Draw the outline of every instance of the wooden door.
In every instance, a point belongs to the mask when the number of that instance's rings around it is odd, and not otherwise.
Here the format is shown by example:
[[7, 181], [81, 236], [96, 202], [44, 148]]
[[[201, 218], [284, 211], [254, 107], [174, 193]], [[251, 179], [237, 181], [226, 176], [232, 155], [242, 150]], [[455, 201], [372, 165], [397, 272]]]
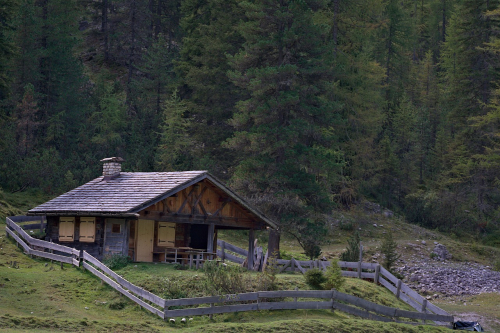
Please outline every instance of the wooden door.
[[154, 221], [150, 220], [138, 220], [137, 226], [136, 259], [134, 260], [141, 262], [153, 262], [153, 250], [154, 228]]

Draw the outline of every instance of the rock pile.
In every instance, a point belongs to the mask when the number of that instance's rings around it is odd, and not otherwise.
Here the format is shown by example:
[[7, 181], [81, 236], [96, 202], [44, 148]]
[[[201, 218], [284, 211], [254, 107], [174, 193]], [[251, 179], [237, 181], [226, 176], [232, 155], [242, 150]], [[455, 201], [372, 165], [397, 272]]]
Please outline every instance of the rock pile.
[[495, 292], [500, 292], [500, 272], [493, 271], [487, 267], [477, 264], [421, 263], [417, 266], [405, 266], [398, 268], [399, 272], [405, 275], [404, 282], [421, 294], [438, 292], [446, 296], [473, 295], [482, 293]]

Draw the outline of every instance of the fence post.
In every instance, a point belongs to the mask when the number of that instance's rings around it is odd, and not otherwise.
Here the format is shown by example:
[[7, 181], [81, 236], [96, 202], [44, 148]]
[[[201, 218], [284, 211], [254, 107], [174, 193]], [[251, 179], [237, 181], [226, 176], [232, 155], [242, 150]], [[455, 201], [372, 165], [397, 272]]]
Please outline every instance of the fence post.
[[[298, 291], [300, 289], [297, 287], [295, 287], [295, 291]], [[297, 302], [297, 297], [294, 297], [294, 302]]]
[[377, 264], [376, 268], [375, 269], [375, 273], [374, 282], [377, 286], [379, 282], [380, 272], [380, 264]]
[[[209, 316], [209, 319], [212, 320], [213, 319], [213, 315], [212, 312]], [[210, 307], [213, 308], [214, 307], [214, 303], [210, 303]]]
[[295, 272], [295, 266], [294, 261], [295, 261], [293, 257], [292, 257], [290, 261], [290, 265], [292, 273], [293, 272]]
[[361, 241], [360, 244], [359, 258], [358, 267], [358, 278], [361, 279], [362, 277], [362, 269], [361, 269], [363, 253], [363, 246]]
[[400, 295], [401, 289], [402, 281], [398, 279], [397, 284], [397, 289], [396, 296], [399, 300], [400, 297]]
[[[424, 298], [422, 304], [422, 309], [421, 311], [422, 313], [426, 313], [427, 301], [428, 300]], [[422, 319], [422, 322], [425, 323], [425, 319]]]
[[221, 261], [224, 262], [225, 260], [225, 241], [222, 241], [221, 244]]
[[80, 259], [82, 270], [85, 271], [85, 267], [83, 266], [84, 260], [84, 250], [80, 250]]

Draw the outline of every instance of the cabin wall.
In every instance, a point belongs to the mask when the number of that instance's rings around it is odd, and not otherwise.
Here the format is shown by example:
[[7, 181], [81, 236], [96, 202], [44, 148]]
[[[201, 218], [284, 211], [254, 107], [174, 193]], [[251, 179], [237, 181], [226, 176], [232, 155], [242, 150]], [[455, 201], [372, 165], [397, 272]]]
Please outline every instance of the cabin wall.
[[88, 242], [82, 242], [78, 241], [80, 234], [80, 217], [75, 217], [74, 236], [74, 242], [59, 242], [59, 216], [47, 216], [47, 223], [45, 240], [81, 250], [83, 250], [100, 260], [103, 258], [104, 228], [104, 218], [96, 217], [95, 241], [90, 243]]
[[128, 224], [126, 219], [105, 218], [105, 222], [104, 243], [104, 249], [103, 253], [104, 257], [115, 254], [128, 256]]

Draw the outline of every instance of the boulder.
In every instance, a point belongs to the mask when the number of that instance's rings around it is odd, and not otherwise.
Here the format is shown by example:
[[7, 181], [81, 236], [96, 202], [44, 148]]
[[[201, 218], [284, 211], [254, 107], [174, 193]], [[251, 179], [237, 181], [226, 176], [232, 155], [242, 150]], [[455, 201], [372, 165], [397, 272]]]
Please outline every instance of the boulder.
[[450, 254], [445, 246], [441, 244], [437, 244], [434, 248], [432, 252], [434, 254], [434, 258], [437, 260], [442, 260], [440, 261], [451, 259], [452, 257], [452, 255]]

